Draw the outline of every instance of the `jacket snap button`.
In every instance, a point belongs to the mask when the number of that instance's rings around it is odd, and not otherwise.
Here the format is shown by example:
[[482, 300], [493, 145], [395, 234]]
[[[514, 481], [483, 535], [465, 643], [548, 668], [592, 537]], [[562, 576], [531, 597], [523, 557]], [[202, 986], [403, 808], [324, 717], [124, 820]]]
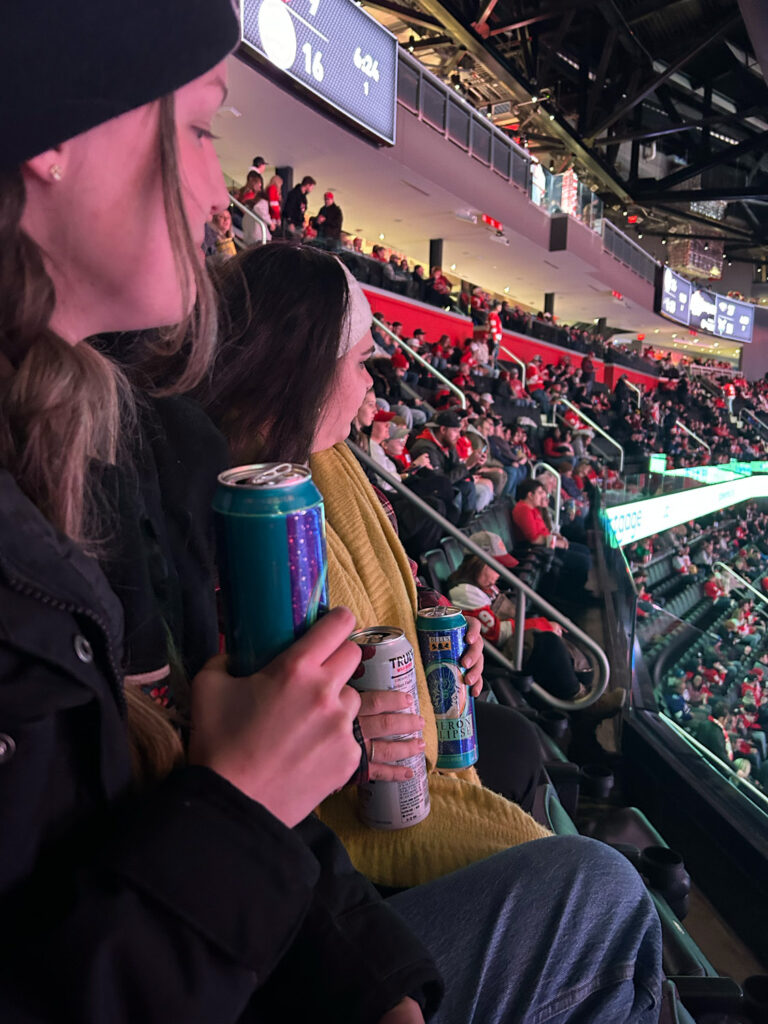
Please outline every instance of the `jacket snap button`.
[[88, 640], [79, 633], [74, 639], [74, 648], [77, 656], [84, 664], [90, 664], [93, 660], [93, 650]]
[[16, 749], [16, 745], [12, 737], [6, 734], [0, 733], [0, 764], [9, 761], [13, 756]]

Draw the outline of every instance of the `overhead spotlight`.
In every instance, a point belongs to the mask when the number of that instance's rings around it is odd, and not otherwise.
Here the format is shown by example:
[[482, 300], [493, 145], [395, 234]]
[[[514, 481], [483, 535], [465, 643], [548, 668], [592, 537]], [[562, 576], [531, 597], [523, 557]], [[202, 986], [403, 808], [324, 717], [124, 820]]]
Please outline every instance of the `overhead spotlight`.
[[705, 242], [704, 247], [704, 251], [708, 251], [709, 247], [708, 242]]
[[408, 41], [408, 47], [407, 45], [408, 52], [413, 53], [416, 40], [415, 36], [411, 35]]
[[383, 241], [385, 237], [383, 233], [380, 233], [379, 236], [378, 235], [380, 241]]
[[549, 167], [549, 171], [552, 172], [554, 172], [554, 162], [552, 161], [550, 161]]
[[509, 294], [510, 290], [509, 286], [508, 286], [504, 288], [504, 292], [505, 294]]
[[638, 239], [642, 239], [643, 238], [643, 234], [642, 232], [638, 232], [637, 235]]
[[454, 263], [453, 262], [450, 266], [450, 270], [455, 271], [456, 269], [456, 264]]
[[554, 114], [550, 114], [549, 116], [549, 120], [552, 121], [555, 119], [555, 115]]
[[539, 97], [538, 96], [537, 94], [533, 94], [531, 98], [531, 102], [535, 103], [538, 102]]
[[667, 244], [667, 239], [665, 236], [663, 239], [662, 237], [661, 244], [664, 246], [668, 245]]
[[622, 212], [623, 217], [627, 217], [628, 216], [628, 212], [625, 208]]
[[732, 262], [729, 258], [727, 261], [727, 266], [731, 267], [732, 266]]

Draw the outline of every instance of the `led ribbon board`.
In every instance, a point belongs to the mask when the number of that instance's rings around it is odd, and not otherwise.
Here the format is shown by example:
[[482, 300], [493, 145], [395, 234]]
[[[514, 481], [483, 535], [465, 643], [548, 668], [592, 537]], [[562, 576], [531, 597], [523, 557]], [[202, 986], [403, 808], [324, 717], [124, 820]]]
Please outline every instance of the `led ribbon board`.
[[242, 0], [241, 17], [241, 42], [248, 52], [287, 75], [316, 98], [376, 138], [391, 145], [395, 143], [398, 48], [397, 39], [351, 0]]
[[604, 509], [601, 514], [604, 523], [611, 527], [617, 545], [622, 546], [628, 544], [741, 502], [768, 496], [768, 476], [754, 475], [749, 477], [741, 477], [730, 481]]

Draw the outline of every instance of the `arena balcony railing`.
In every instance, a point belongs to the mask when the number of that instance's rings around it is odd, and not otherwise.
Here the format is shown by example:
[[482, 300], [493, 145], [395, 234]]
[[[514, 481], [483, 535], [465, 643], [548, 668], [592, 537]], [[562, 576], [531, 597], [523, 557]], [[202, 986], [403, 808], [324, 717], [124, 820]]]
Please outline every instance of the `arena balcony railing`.
[[[402, 339], [395, 334], [380, 320], [374, 316], [373, 321], [379, 331], [384, 333], [431, 375], [441, 382], [443, 386], [457, 395], [463, 410], [467, 408], [467, 400], [463, 391], [445, 376], [437, 370], [417, 352]], [[403, 381], [400, 386], [414, 397], [422, 398]]]
[[566, 712], [583, 710], [596, 702], [606, 690], [610, 677], [610, 666], [605, 652], [595, 640], [508, 569], [497, 561], [411, 490], [396, 476], [387, 472], [365, 452], [357, 446], [348, 442], [360, 462], [388, 484], [424, 515], [440, 525], [445, 535], [454, 538], [463, 549], [477, 557], [496, 572], [515, 593], [516, 609], [515, 615], [514, 660], [507, 659], [495, 646], [484, 640], [484, 648], [490, 657], [512, 674], [520, 675], [522, 671], [525, 622], [527, 602], [531, 602], [548, 617], [562, 625], [588, 654], [595, 669], [595, 684], [587, 696], [574, 701], [565, 701], [555, 697], [536, 683], [530, 682], [530, 689], [548, 705]]
[[577, 414], [594, 432], [602, 437], [619, 451], [619, 465], [618, 469], [619, 473], [623, 472], [625, 457], [625, 451], [622, 445], [613, 438], [580, 408], [564, 397], [559, 396], [556, 404], [565, 406]]

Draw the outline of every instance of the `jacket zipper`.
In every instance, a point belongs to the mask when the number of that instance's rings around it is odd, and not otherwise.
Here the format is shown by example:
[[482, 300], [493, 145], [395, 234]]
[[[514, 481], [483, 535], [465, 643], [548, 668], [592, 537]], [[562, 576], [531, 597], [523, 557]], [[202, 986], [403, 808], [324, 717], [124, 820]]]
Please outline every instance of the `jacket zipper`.
[[4, 559], [0, 558], [0, 562], [11, 589], [22, 595], [39, 601], [57, 610], [84, 617], [88, 619], [96, 625], [105, 639], [110, 673], [110, 685], [117, 702], [121, 717], [125, 718], [126, 708], [126, 703], [122, 685], [122, 674], [117, 667], [114, 656], [109, 630], [103, 619], [90, 609], [60, 600], [47, 593], [38, 587], [22, 581], [13, 575]]

